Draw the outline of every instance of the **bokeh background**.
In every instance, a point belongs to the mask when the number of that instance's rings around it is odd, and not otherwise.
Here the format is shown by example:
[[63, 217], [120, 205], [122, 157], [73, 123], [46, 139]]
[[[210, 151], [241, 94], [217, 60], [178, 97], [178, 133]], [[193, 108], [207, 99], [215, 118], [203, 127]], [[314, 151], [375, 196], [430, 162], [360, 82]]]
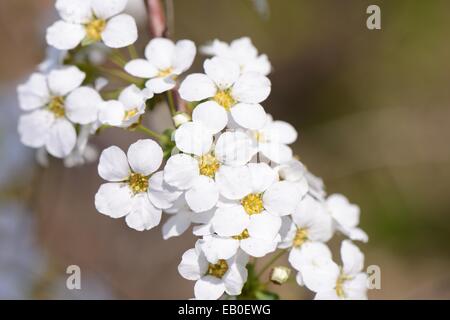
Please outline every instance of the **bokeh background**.
[[[200, 45], [215, 38], [227, 41], [249, 35], [261, 52], [268, 54], [273, 66], [271, 96], [263, 105], [276, 118], [289, 121], [299, 130], [300, 138], [294, 149], [308, 168], [324, 179], [329, 193], [340, 192], [362, 208], [361, 225], [370, 235], [370, 243], [360, 246], [366, 254], [366, 264], [380, 265], [382, 290], [370, 290], [369, 297], [380, 299], [450, 299], [450, 293], [450, 88], [450, 18], [450, 2], [446, 0], [425, 1], [401, 0], [393, 1], [263, 0], [173, 0], [172, 37], [176, 39], [190, 38]], [[176, 267], [183, 252], [192, 246], [194, 239], [188, 235], [168, 241], [162, 241], [160, 229], [139, 233], [128, 228], [123, 221], [102, 216], [95, 211], [93, 197], [101, 181], [96, 174], [96, 163], [67, 170], [55, 159], [48, 168], [37, 167], [33, 152], [20, 144], [16, 130], [19, 112], [15, 95], [15, 86], [24, 80], [45, 57], [45, 29], [56, 17], [52, 0], [1, 0], [0, 8], [0, 298], [121, 298], [166, 299], [191, 297], [193, 284], [178, 275]], [[101, 149], [114, 143], [125, 148], [140, 134], [110, 130], [93, 141]], [[65, 288], [66, 266], [78, 264], [82, 271], [82, 291], [70, 291]], [[382, 30], [371, 31], [366, 28], [366, 7], [371, 4], [380, 5], [382, 14]], [[288, 299], [311, 298], [309, 294], [293, 283], [275, 289]], [[142, 23], [142, 48], [148, 39], [140, 0], [132, 0], [131, 10]], [[158, 131], [168, 117], [164, 109], [157, 109], [148, 121]], [[200, 70], [202, 58], [197, 57], [193, 70]]]

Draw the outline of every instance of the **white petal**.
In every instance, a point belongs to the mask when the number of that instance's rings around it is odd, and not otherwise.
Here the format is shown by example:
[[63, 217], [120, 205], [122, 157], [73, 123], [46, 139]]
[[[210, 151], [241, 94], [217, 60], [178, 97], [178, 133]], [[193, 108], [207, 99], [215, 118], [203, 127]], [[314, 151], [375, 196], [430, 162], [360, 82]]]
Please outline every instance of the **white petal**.
[[149, 175], [157, 170], [160, 166], [162, 162], [163, 158], [163, 152], [161, 148], [155, 141], [148, 139], [141, 139], [131, 145], [130, 146], [127, 153], [128, 161], [130, 165], [134, 172], [139, 173], [143, 175]]
[[187, 40], [181, 40], [176, 43], [175, 47], [174, 58], [172, 62], [172, 65], [176, 74], [180, 74], [185, 71], [189, 69], [192, 64], [196, 54], [196, 47], [193, 41]]
[[172, 67], [172, 63], [174, 55], [175, 49], [175, 45], [171, 40], [163, 38], [153, 38], [145, 48], [145, 55], [146, 59], [150, 61], [156, 68], [160, 70], [164, 70]]
[[106, 1], [102, 0], [91, 0], [92, 4], [91, 5], [96, 17], [99, 18], [103, 19], [107, 19], [120, 13], [125, 9], [128, 0], [110, 0]]
[[48, 82], [49, 88], [51, 92], [54, 96], [65, 96], [70, 92], [77, 88], [81, 85], [85, 78], [85, 73], [81, 71], [75, 66], [68, 67], [51, 71], [48, 76]]
[[353, 204], [350, 204], [345, 196], [338, 194], [333, 194], [328, 197], [326, 202], [329, 209], [334, 219], [340, 224], [348, 228], [356, 227], [359, 223], [360, 210], [358, 206]]
[[239, 65], [233, 61], [226, 59], [215, 57], [214, 58], [205, 60], [204, 65], [204, 69], [207, 76], [212, 79], [217, 87], [222, 90], [230, 88], [236, 81], [239, 77], [240, 71]]
[[266, 114], [263, 107], [258, 104], [239, 103], [231, 108], [231, 113], [235, 121], [241, 126], [248, 129], [255, 130], [262, 128], [266, 122]]
[[281, 217], [269, 213], [265, 211], [259, 214], [252, 215], [247, 229], [249, 233], [252, 238], [269, 240], [273, 240], [279, 232], [281, 225]]
[[67, 97], [65, 101], [66, 113], [67, 117], [74, 123], [85, 124], [91, 123], [96, 121], [98, 117], [98, 113], [100, 105], [103, 101], [101, 97], [97, 91], [91, 88], [87, 87], [81, 87], [71, 92]]
[[168, 76], [170, 77], [163, 77], [165, 78], [158, 77], [151, 79], [146, 82], [146, 87], [153, 91], [155, 93], [161, 93], [165, 92], [174, 88], [176, 84], [176, 82], [173, 77]]
[[56, 22], [47, 29], [46, 38], [47, 43], [52, 46], [60, 50], [68, 50], [73, 49], [79, 45], [86, 35], [86, 31], [82, 25], [69, 23], [68, 23], [61, 20]]
[[304, 165], [299, 161], [294, 159], [284, 164], [277, 167], [279, 175], [282, 180], [292, 181], [293, 182], [302, 180], [307, 178], [306, 177], [307, 171]]
[[264, 193], [263, 198], [264, 205], [265, 209], [272, 213], [282, 215], [287, 215], [293, 213], [302, 196], [298, 186], [295, 183], [287, 181], [281, 181], [274, 184]]
[[344, 274], [351, 276], [355, 275], [363, 270], [364, 264], [364, 256], [360, 249], [356, 246], [349, 240], [343, 240], [341, 246], [341, 257], [343, 264], [343, 270]]
[[196, 299], [203, 300], [216, 300], [220, 298], [223, 294], [225, 290], [224, 282], [220, 279], [209, 275], [203, 277], [196, 282], [194, 289]]
[[340, 227], [339, 230], [349, 237], [352, 240], [357, 241], [368, 242], [368, 235], [362, 229], [358, 228], [350, 228]]
[[291, 148], [283, 144], [275, 143], [262, 143], [258, 145], [258, 147], [259, 151], [270, 160], [276, 163], [282, 164], [291, 161], [293, 158], [293, 152]]
[[218, 200], [219, 196], [219, 192], [213, 179], [206, 176], [200, 175], [194, 180], [191, 188], [186, 192], [185, 197], [186, 201], [191, 209], [195, 212], [203, 212], [209, 210], [215, 206]]
[[312, 265], [308, 265], [303, 267], [301, 271], [303, 280], [307, 288], [315, 292], [320, 292], [329, 290], [334, 288], [339, 275], [339, 267], [333, 262], [329, 262], [331, 263], [320, 265], [319, 267]]
[[264, 239], [259, 239], [251, 237], [248, 238], [243, 240], [241, 240], [241, 249], [247, 253], [248, 254], [254, 257], [262, 257], [276, 250], [277, 246], [277, 241]]
[[64, 119], [57, 119], [53, 124], [50, 129], [47, 136], [46, 141], [46, 148], [49, 153], [55, 157], [60, 158], [65, 157], [71, 153], [76, 144], [77, 135], [74, 126], [68, 121]]
[[119, 100], [127, 109], [127, 110], [132, 109], [136, 109], [134, 108], [140, 109], [142, 108], [145, 102], [145, 97], [142, 91], [136, 85], [132, 84], [127, 87], [120, 93], [118, 101]]
[[271, 185], [277, 181], [277, 175], [275, 170], [265, 163], [249, 163], [248, 165], [252, 190], [252, 193], [262, 193], [268, 189]]
[[213, 81], [207, 76], [204, 74], [196, 73], [187, 76], [180, 86], [179, 92], [182, 99], [189, 101], [199, 101], [207, 98], [212, 97], [217, 93], [217, 89]]
[[27, 81], [27, 82], [23, 84], [18, 86], [18, 96], [19, 102], [21, 109], [27, 111], [36, 109], [45, 105], [50, 101], [50, 95], [47, 84], [47, 79], [45, 75], [38, 73], [33, 73]]
[[101, 213], [114, 218], [118, 218], [122, 217], [126, 215], [131, 211], [132, 207], [132, 193], [130, 189], [127, 184], [123, 183], [107, 183], [101, 185], [98, 191], [95, 196], [95, 206], [97, 210]]
[[232, 91], [232, 95], [236, 100], [240, 102], [253, 104], [262, 102], [269, 96], [271, 89], [271, 85], [270, 80], [266, 77], [256, 72], [247, 72], [240, 76], [239, 78], [233, 86]]
[[198, 280], [204, 275], [208, 268], [208, 264], [206, 260], [203, 256], [199, 255], [196, 249], [193, 248], [188, 250], [183, 254], [181, 263], [179, 264], [178, 269], [179, 272], [182, 277], [188, 280]]
[[163, 239], [166, 240], [170, 238], [179, 236], [185, 232], [189, 227], [191, 224], [190, 216], [189, 215], [184, 213], [185, 212], [181, 212], [179, 213], [174, 215], [169, 218], [165, 223], [162, 228]]
[[91, 1], [81, 0], [57, 0], [55, 6], [59, 14], [65, 21], [74, 23], [83, 24], [89, 22], [92, 18]]
[[243, 73], [248, 72], [257, 72], [263, 75], [267, 76], [271, 71], [272, 67], [268, 59], [267, 55], [263, 54], [256, 59], [254, 59], [250, 61], [245, 64], [242, 71]]
[[264, 129], [264, 134], [267, 139], [272, 142], [276, 142], [284, 144], [291, 144], [297, 140], [298, 134], [295, 128], [290, 124], [286, 122], [282, 121], [274, 121], [269, 124], [267, 128]]
[[363, 273], [358, 273], [353, 279], [345, 281], [343, 287], [345, 295], [345, 299], [354, 300], [367, 300], [367, 274]]
[[124, 106], [121, 102], [114, 100], [102, 102], [99, 105], [99, 112], [98, 116], [100, 123], [113, 126], [121, 126], [126, 115]]
[[248, 226], [250, 219], [244, 210], [242, 206], [238, 205], [233, 207], [218, 208], [211, 222], [214, 230], [219, 236], [229, 237], [241, 234]]
[[241, 294], [242, 289], [246, 281], [248, 276], [248, 272], [246, 268], [236, 263], [230, 265], [228, 270], [222, 279], [225, 285], [226, 292], [230, 295], [236, 296]]
[[134, 229], [138, 231], [150, 230], [156, 226], [160, 223], [162, 211], [154, 207], [150, 202], [147, 193], [142, 193], [134, 196], [133, 198], [131, 211], [126, 217], [126, 222], [129, 227]]
[[213, 101], [208, 101], [198, 105], [194, 110], [192, 116], [193, 121], [201, 123], [203, 126], [209, 130], [211, 134], [215, 134], [219, 132], [224, 129], [227, 124], [228, 120], [228, 116], [226, 110], [215, 102]]
[[172, 186], [180, 189], [185, 190], [191, 187], [193, 182], [195, 178], [199, 176], [199, 169], [197, 160], [188, 155], [184, 154], [178, 154], [169, 158], [164, 169], [164, 178], [167, 183]]
[[219, 191], [222, 195], [228, 199], [235, 200], [241, 199], [252, 192], [250, 180], [250, 175], [248, 167], [235, 167], [221, 166], [217, 172], [215, 178]]
[[301, 270], [306, 266], [310, 265], [318, 267], [328, 264], [332, 262], [332, 257], [330, 249], [324, 244], [320, 242], [315, 242], [307, 241], [299, 248], [293, 247], [289, 255], [289, 261], [292, 266], [297, 270]]
[[234, 256], [239, 248], [239, 241], [232, 238], [223, 238], [218, 236], [212, 235], [214, 236], [205, 236], [201, 243], [202, 250], [206, 257], [209, 262], [214, 264], [218, 262], [219, 259], [229, 259]]
[[130, 174], [130, 169], [128, 163], [127, 158], [125, 154], [118, 146], [112, 146], [102, 151], [99, 161], [98, 170], [99, 175], [105, 180], [110, 181], [123, 181], [127, 180]]
[[187, 122], [178, 128], [175, 133], [175, 140], [177, 148], [183, 152], [200, 156], [207, 153], [211, 149], [212, 141], [212, 136], [209, 132], [204, 126], [199, 123], [193, 122]]
[[158, 70], [148, 61], [144, 59], [134, 59], [136, 60], [132, 60], [125, 65], [125, 71], [132, 75], [136, 77], [145, 78], [150, 78], [154, 77], [158, 74]]
[[334, 289], [328, 290], [317, 292], [317, 293], [314, 298], [314, 300], [340, 300], [340, 298], [337, 294], [336, 290]]
[[150, 200], [155, 207], [162, 209], [167, 209], [171, 207], [174, 203], [176, 199], [180, 196], [182, 192], [177, 190], [166, 183], [163, 178], [163, 172], [159, 171], [152, 175], [149, 180], [149, 184], [148, 195]]
[[105, 45], [111, 48], [120, 48], [128, 46], [132, 44], [137, 40], [138, 36], [136, 23], [133, 17], [126, 14], [121, 14], [110, 19], [107, 23], [105, 29], [102, 33], [101, 36]]
[[226, 132], [221, 135], [218, 139], [215, 148], [215, 155], [218, 160], [223, 163], [227, 165], [234, 166], [241, 166], [247, 164], [251, 159], [254, 155], [256, 151], [249, 136], [243, 132], [239, 131], [233, 132]]
[[25, 145], [31, 147], [36, 148], [44, 146], [51, 127], [54, 121], [54, 116], [49, 112], [45, 110], [36, 110], [34, 112], [22, 115], [19, 119], [18, 127], [18, 131], [20, 136], [21, 142]]
[[307, 196], [302, 199], [292, 215], [293, 220], [298, 228], [302, 228], [307, 229], [308, 239], [312, 241], [316, 241], [327, 242], [332, 237], [333, 229], [331, 216], [327, 213], [323, 203], [316, 200], [310, 196]]

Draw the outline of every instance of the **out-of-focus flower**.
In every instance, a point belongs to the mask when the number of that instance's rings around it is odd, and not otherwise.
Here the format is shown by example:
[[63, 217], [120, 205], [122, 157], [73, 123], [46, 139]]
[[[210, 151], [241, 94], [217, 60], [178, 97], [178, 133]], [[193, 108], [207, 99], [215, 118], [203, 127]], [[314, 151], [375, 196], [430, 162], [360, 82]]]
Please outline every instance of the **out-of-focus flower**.
[[125, 47], [134, 43], [138, 39], [137, 27], [134, 18], [126, 14], [121, 14], [127, 5], [127, 0], [116, 0], [112, 1], [96, 0], [57, 0], [55, 5], [62, 19], [56, 22], [48, 28], [46, 38], [49, 45], [61, 50], [68, 50], [73, 49], [81, 43], [86, 45], [102, 41], [107, 46], [113, 48], [118, 48]]
[[43, 147], [52, 155], [59, 158], [63, 158], [69, 155], [76, 145], [77, 135], [74, 124], [86, 125], [97, 120], [98, 112], [98, 107], [102, 100], [97, 91], [89, 87], [80, 87], [86, 75], [76, 67], [72, 66], [51, 71], [47, 76], [40, 73], [34, 73], [25, 84], [19, 85], [18, 90], [18, 96], [21, 109], [28, 112], [20, 117], [18, 127], [22, 143], [33, 148], [39, 148]]
[[125, 70], [132, 75], [140, 78], [149, 79], [146, 83], [146, 87], [156, 93], [161, 93], [170, 90], [176, 86], [176, 78], [182, 73], [189, 69], [193, 62], [196, 52], [195, 44], [189, 40], [181, 40], [174, 44], [171, 40], [163, 38], [155, 38], [150, 41], [145, 50], [145, 55], [146, 59], [136, 59], [129, 62], [125, 65]]

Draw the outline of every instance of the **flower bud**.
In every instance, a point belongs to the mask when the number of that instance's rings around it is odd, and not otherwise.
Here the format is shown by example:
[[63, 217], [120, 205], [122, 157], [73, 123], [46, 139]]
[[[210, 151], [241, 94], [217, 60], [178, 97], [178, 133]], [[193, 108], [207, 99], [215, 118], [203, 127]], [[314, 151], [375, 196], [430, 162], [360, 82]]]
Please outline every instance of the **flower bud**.
[[280, 285], [286, 283], [289, 278], [291, 271], [291, 269], [287, 267], [283, 266], [277, 266], [272, 269], [272, 271], [270, 275], [270, 281], [274, 283]]
[[188, 114], [184, 113], [178, 113], [174, 115], [172, 119], [176, 127], [178, 127], [187, 122], [191, 120], [191, 118]]

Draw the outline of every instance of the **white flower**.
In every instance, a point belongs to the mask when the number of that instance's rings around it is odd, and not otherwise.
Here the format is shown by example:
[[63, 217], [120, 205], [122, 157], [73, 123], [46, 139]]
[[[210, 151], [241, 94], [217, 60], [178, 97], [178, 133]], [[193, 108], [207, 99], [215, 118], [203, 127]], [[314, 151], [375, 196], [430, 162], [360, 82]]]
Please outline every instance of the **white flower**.
[[209, 234], [209, 223], [213, 215], [214, 211], [212, 210], [201, 212], [195, 212], [190, 209], [184, 197], [185, 196], [180, 196], [175, 202], [171, 208], [165, 209], [165, 213], [170, 214], [170, 218], [164, 223], [162, 230], [163, 237], [165, 240], [174, 237], [179, 236], [185, 232], [191, 225], [193, 223], [198, 224], [202, 224], [199, 226], [194, 226], [194, 234], [199, 235], [205, 231], [201, 231], [207, 228]]
[[258, 51], [254, 46], [248, 37], [243, 37], [233, 41], [229, 44], [216, 39], [211, 43], [201, 48], [202, 53], [232, 60], [239, 64], [242, 73], [250, 71], [258, 72], [264, 75], [268, 75], [271, 70], [271, 65], [266, 55], [264, 54], [258, 56]]
[[30, 147], [37, 148], [45, 147], [50, 154], [62, 159], [71, 153], [76, 144], [77, 136], [73, 123], [85, 125], [97, 120], [98, 107], [102, 100], [97, 91], [88, 87], [80, 87], [85, 78], [85, 74], [73, 66], [52, 71], [47, 76], [39, 73], [32, 74], [28, 81], [18, 87], [18, 96], [21, 109], [28, 112], [20, 117], [18, 128], [22, 143]]
[[[260, 239], [271, 241], [277, 237], [281, 224], [281, 216], [287, 215], [293, 212], [298, 202], [306, 193], [307, 189], [298, 184], [286, 181], [277, 181], [276, 172], [265, 163], [251, 163], [241, 167], [234, 167], [222, 166], [216, 174], [216, 182], [223, 198], [219, 204], [211, 223], [217, 235], [223, 237], [244, 236], [247, 232], [252, 241], [248, 241], [255, 245], [253, 239]], [[253, 250], [259, 250], [255, 246]]]
[[345, 196], [338, 194], [334, 194], [327, 197], [326, 204], [328, 209], [336, 224], [336, 228], [352, 240], [367, 242], [368, 238], [367, 234], [361, 229], [357, 227], [359, 223], [360, 210], [358, 206], [350, 203]]
[[164, 183], [162, 171], [154, 173], [160, 166], [163, 158], [163, 152], [160, 146], [152, 140], [147, 139], [138, 141], [129, 146], [127, 155], [119, 148], [115, 146], [105, 149], [100, 156], [98, 170], [101, 177], [110, 182], [102, 184], [95, 197], [95, 206], [99, 212], [113, 218], [120, 218], [126, 216], [126, 222], [129, 227], [139, 231], [148, 230], [158, 225], [161, 219], [161, 209], [170, 208], [175, 200], [182, 194]]
[[48, 28], [46, 38], [49, 45], [61, 50], [68, 50], [73, 49], [81, 43], [86, 45], [102, 40], [105, 45], [112, 48], [118, 48], [125, 47], [134, 43], [138, 37], [136, 24], [134, 18], [126, 14], [120, 14], [125, 8], [128, 0], [56, 0], [56, 7], [62, 19], [56, 22]]
[[103, 124], [120, 127], [128, 127], [137, 122], [141, 116], [141, 115], [145, 113], [146, 104], [145, 102], [154, 95], [147, 90], [142, 91], [134, 84], [125, 88], [120, 94], [118, 100], [112, 100], [103, 102], [100, 106], [99, 115], [99, 121]]
[[271, 116], [268, 115], [264, 127], [258, 130], [251, 131], [250, 135], [253, 139], [258, 151], [271, 161], [278, 163], [285, 163], [291, 160], [293, 155], [292, 149], [288, 145], [296, 141], [298, 134], [294, 127], [288, 123], [283, 121], [273, 121]]
[[136, 59], [126, 63], [125, 70], [132, 75], [141, 78], [149, 79], [146, 83], [146, 87], [157, 93], [161, 93], [170, 90], [176, 86], [176, 78], [182, 73], [189, 69], [193, 62], [196, 52], [195, 44], [189, 40], [181, 40], [174, 44], [171, 40], [163, 38], [155, 38], [150, 41], [145, 50], [145, 55], [146, 59]]
[[367, 299], [367, 274], [363, 272], [364, 260], [364, 256], [360, 250], [350, 240], [344, 240], [341, 245], [341, 258], [343, 263], [343, 267], [338, 267], [335, 263], [333, 267], [317, 268], [313, 269], [309, 268], [302, 273], [309, 282], [322, 284], [313, 289], [316, 293], [315, 300], [335, 300], [340, 299], [359, 300], [363, 300]]
[[240, 294], [244, 285], [247, 280], [247, 272], [246, 265], [248, 262], [248, 256], [240, 251], [236, 255], [229, 259], [223, 259], [214, 264], [208, 262], [200, 248], [200, 239], [196, 244], [195, 248], [187, 250], [182, 256], [182, 260], [178, 267], [179, 272], [186, 280], [197, 281], [194, 288], [195, 298], [201, 300], [214, 300], [219, 299], [225, 292], [229, 295], [235, 296]]
[[[231, 60], [215, 57], [205, 61], [204, 66], [205, 74], [198, 73], [189, 75], [181, 84], [179, 92], [181, 97], [185, 100], [190, 101], [200, 101], [205, 99], [209, 99], [208, 108], [204, 108], [200, 111], [205, 114], [201, 117], [207, 120], [212, 109], [224, 109], [230, 113], [234, 121], [241, 127], [254, 130], [262, 128], [266, 121], [266, 114], [263, 108], [259, 103], [265, 100], [269, 95], [271, 88], [271, 84], [269, 79], [257, 72], [247, 72], [241, 75], [239, 65]], [[228, 121], [225, 114], [219, 115], [218, 111], [213, 112], [224, 119], [220, 121]]]
[[212, 147], [212, 138], [201, 124], [194, 122], [188, 122], [180, 127], [175, 133], [175, 139], [177, 147], [184, 152], [193, 153], [193, 156], [185, 153], [173, 155], [168, 160], [164, 170], [164, 179], [170, 185], [181, 190], [186, 191], [185, 198], [190, 208], [196, 212], [201, 212], [209, 210], [216, 205], [219, 197], [219, 191], [215, 180], [216, 174], [222, 165], [226, 165], [241, 166], [247, 164], [255, 153], [251, 145], [251, 141], [247, 135], [241, 132], [226, 132], [219, 136], [216, 146]]

